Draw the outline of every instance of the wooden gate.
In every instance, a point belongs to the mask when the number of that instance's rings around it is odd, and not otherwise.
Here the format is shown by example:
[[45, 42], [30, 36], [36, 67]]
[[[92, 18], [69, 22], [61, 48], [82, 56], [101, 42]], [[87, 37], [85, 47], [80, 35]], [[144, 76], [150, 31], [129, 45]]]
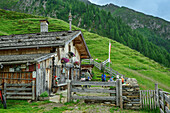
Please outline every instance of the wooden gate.
[[29, 100], [27, 99], [34, 100], [35, 98], [35, 83], [33, 80], [31, 83], [23, 84], [12, 84], [4, 83], [4, 93], [7, 99], [25, 99]]
[[155, 90], [140, 90], [140, 95], [141, 107], [143, 108], [156, 109], [156, 101]]
[[[121, 107], [122, 109], [122, 83], [120, 79], [114, 82], [84, 82], [73, 81], [69, 83], [68, 84], [68, 96], [67, 98], [69, 102], [72, 99], [78, 99], [89, 100], [93, 100], [109, 102], [115, 103], [116, 105]], [[81, 94], [75, 96], [74, 94], [75, 92], [78, 93], [84, 93], [87, 95], [79, 95]], [[86, 86], [92, 86], [89, 88], [75, 87], [78, 86], [83, 86], [81, 85]], [[106, 95], [101, 95], [103, 96], [99, 95], [98, 97], [99, 92], [101, 94], [106, 93]], [[93, 94], [97, 96], [88, 96], [93, 93], [94, 93], [96, 94]]]

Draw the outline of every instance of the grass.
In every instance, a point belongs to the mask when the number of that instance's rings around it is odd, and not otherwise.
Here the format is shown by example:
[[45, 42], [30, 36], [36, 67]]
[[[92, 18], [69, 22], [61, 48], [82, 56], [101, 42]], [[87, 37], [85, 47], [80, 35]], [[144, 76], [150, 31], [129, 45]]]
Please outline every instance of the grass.
[[26, 113], [40, 112], [44, 112], [44, 108], [40, 108], [37, 106], [41, 105], [46, 104], [51, 102], [47, 101], [35, 102], [29, 103], [25, 100], [7, 100], [7, 109], [3, 109], [2, 105], [0, 103], [0, 113], [23, 113], [28, 112]]
[[[154, 61], [144, 56], [138, 52], [113, 40], [108, 39], [108, 38], [97, 35], [98, 34], [91, 33], [83, 29], [77, 28], [76, 26], [72, 26], [73, 31], [74, 30], [81, 30], [85, 39], [86, 42], [89, 50], [91, 54], [94, 59], [99, 58], [98, 62], [102, 62], [108, 59], [108, 51], [109, 41], [110, 41], [112, 45], [111, 50], [111, 62], [112, 60], [111, 68], [112, 68], [120, 73], [125, 75], [127, 77], [136, 78], [138, 82], [141, 89], [145, 90], [150, 89], [154, 89], [154, 83], [158, 83], [159, 88], [161, 88], [167, 91], [170, 91], [170, 73], [170, 69], [165, 67]], [[10, 13], [10, 11], [4, 12], [4, 11], [5, 10], [0, 10], [1, 13], [3, 11], [3, 16], [0, 18], [0, 35], [24, 34], [27, 33], [36, 33], [40, 32], [40, 29], [39, 20], [44, 19], [46, 18], [40, 17], [29, 15], [25, 15], [24, 17], [24, 14], [16, 13], [16, 14], [21, 16], [17, 16], [17, 19], [14, 19], [14, 16], [7, 15], [4, 14], [9, 13]], [[48, 18], [47, 18], [50, 23], [49, 26], [49, 32], [60, 31], [68, 31], [69, 29], [69, 25], [68, 23], [58, 19]], [[100, 80], [101, 72], [95, 68], [93, 70], [94, 76], [94, 80]], [[15, 15], [14, 11], [13, 13], [12, 11], [13, 15]]]
[[[71, 112], [80, 112], [80, 111], [85, 113], [92, 112], [110, 111], [112, 113], [116, 112], [131, 113], [146, 113], [144, 112], [152, 113], [150, 112], [158, 113], [159, 111], [160, 110], [156, 110], [152, 111], [148, 109], [142, 110], [136, 110], [138, 111], [130, 110], [121, 110], [120, 108], [108, 105], [101, 104], [97, 103], [93, 104], [89, 104], [83, 103], [83, 102], [79, 100], [76, 102], [72, 102], [61, 104], [59, 105], [61, 106], [53, 106], [54, 105], [58, 105], [55, 103], [54, 102], [52, 106], [52, 103], [53, 102], [47, 101], [41, 101], [28, 103], [26, 100], [7, 100], [7, 109], [2, 109], [2, 105], [0, 103], [0, 113], [62, 113], [66, 111]], [[51, 109], [48, 109], [49, 108]]]

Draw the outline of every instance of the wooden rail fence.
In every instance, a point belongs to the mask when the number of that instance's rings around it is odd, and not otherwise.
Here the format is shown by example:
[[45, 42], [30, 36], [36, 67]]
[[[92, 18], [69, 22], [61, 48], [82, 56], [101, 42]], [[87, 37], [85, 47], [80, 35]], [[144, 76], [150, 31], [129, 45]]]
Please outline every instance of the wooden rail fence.
[[4, 93], [7, 99], [25, 99], [29, 100], [27, 99], [34, 100], [35, 98], [35, 81], [30, 82], [32, 83], [22, 84], [12, 84], [4, 83]]
[[160, 113], [170, 113], [170, 93], [162, 90], [163, 89], [158, 89], [158, 84], [155, 84], [155, 90], [141, 90], [140, 92], [140, 96], [141, 106], [144, 110], [145, 108], [152, 109], [156, 109], [158, 107], [160, 111]]
[[[69, 81], [68, 84], [68, 89], [67, 100], [69, 103], [72, 99], [76, 99], [91, 100], [97, 100], [108, 101], [116, 104], [116, 105], [121, 107], [122, 108], [123, 108], [122, 97], [122, 83], [121, 79], [120, 79], [115, 82], [85, 82], [73, 81]], [[110, 96], [112, 95], [108, 96], [75, 96], [74, 97], [73, 92], [86, 93], [104, 93], [115, 94], [115, 96]], [[102, 90], [101, 87], [99, 88], [101, 89], [92, 89], [95, 87], [88, 88], [82, 88], [84, 89], [80, 88], [74, 86], [80, 86], [83, 85], [87, 85], [96, 86], [96, 87], [103, 86]], [[104, 88], [106, 86], [114, 86], [117, 88], [111, 89], [113, 90]]]
[[103, 63], [99, 63], [95, 61], [94, 62], [94, 66], [96, 67], [100, 70], [101, 70], [103, 66], [105, 70], [105, 71], [111, 75], [113, 76], [114, 75], [119, 75], [124, 77], [125, 79], [125, 76], [116, 71], [111, 68], [110, 68], [105, 65], [106, 61], [102, 62]]

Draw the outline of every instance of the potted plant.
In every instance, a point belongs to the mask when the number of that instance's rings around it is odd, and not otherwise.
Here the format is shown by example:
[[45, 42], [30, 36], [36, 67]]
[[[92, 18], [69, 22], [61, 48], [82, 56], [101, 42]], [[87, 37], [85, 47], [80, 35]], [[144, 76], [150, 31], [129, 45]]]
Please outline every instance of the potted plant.
[[48, 100], [49, 100], [49, 96], [46, 90], [45, 92], [44, 92], [40, 95], [38, 99], [41, 101]]
[[62, 64], [68, 63], [69, 61], [69, 59], [67, 58], [62, 58], [61, 61]]
[[77, 62], [76, 60], [73, 64], [75, 65], [73, 66], [78, 66], [79, 64], [78, 60]]

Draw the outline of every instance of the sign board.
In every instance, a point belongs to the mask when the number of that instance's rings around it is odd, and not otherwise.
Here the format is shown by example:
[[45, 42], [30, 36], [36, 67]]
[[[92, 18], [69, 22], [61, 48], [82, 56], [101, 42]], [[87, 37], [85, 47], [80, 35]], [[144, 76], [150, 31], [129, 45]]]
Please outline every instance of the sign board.
[[26, 68], [26, 64], [22, 64], [21, 67], [21, 69], [25, 69]]
[[35, 78], [36, 78], [36, 71], [33, 71], [32, 73], [32, 77]]
[[14, 72], [14, 68], [9, 68], [9, 72]]

